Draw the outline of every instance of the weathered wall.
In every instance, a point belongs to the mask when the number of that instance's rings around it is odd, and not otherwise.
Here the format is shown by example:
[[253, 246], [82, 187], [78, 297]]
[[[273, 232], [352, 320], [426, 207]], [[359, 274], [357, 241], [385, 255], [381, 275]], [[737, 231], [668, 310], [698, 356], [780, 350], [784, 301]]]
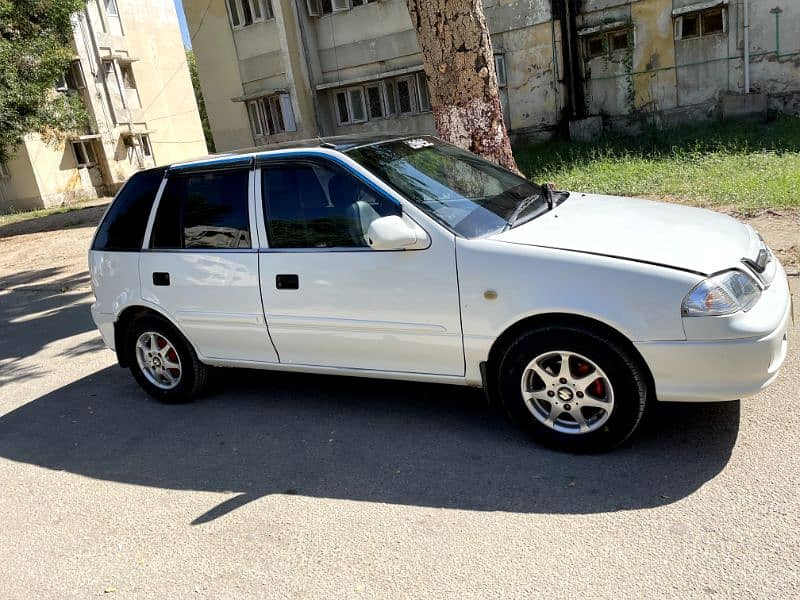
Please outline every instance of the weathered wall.
[[[73, 50], [82, 67], [85, 89], [74, 92], [82, 98], [90, 117], [89, 130], [80, 134], [92, 134], [97, 162], [95, 166], [78, 168], [69, 138], [45, 142], [37, 135], [29, 135], [9, 167], [11, 177], [4, 181], [0, 209], [44, 207], [114, 192], [135, 170], [204, 155], [207, 151], [190, 79], [174, 4], [171, 0], [117, 0], [119, 17], [107, 16], [103, 2], [89, 0], [85, 11], [73, 16]], [[137, 91], [120, 92], [116, 72], [107, 78], [101, 63], [102, 57], [130, 61]], [[125, 145], [122, 136], [129, 132], [147, 133], [151, 143], [152, 157]], [[134, 100], [127, 106], [123, 98]]]
[[517, 2], [506, 0], [486, 9], [495, 53], [503, 53], [507, 74], [507, 103], [505, 109], [506, 126], [511, 130], [548, 128], [556, 125], [563, 106], [564, 89], [560, 81], [560, 24], [551, 22], [549, 10], [527, 11], [526, 5], [534, 4], [541, 7], [543, 3]]
[[243, 86], [240, 73], [236, 47], [223, 0], [212, 0], [199, 2], [186, 0], [184, 6], [189, 31], [194, 36], [193, 43], [202, 90], [216, 147], [220, 151], [251, 146], [253, 142], [245, 106], [241, 103], [233, 103], [230, 99], [243, 95]]
[[132, 66], [141, 101], [142, 109], [134, 114], [134, 123], [142, 123], [153, 132], [150, 134], [155, 160], [158, 164], [166, 164], [208, 154], [197, 106], [192, 87], [175, 6], [171, 0], [117, 0], [130, 55], [138, 59]]

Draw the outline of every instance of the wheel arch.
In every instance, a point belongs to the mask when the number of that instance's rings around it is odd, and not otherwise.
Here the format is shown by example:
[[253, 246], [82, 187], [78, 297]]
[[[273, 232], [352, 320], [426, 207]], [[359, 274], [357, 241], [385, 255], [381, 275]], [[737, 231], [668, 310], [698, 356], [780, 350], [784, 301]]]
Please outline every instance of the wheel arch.
[[653, 375], [646, 361], [630, 339], [617, 329], [604, 322], [591, 317], [569, 313], [546, 313], [529, 316], [521, 319], [509, 326], [496, 338], [491, 347], [485, 365], [481, 369], [485, 379], [484, 386], [491, 398], [496, 394], [497, 372], [500, 360], [508, 347], [523, 333], [532, 329], [544, 327], [572, 327], [582, 329], [607, 336], [627, 351], [640, 367], [647, 381], [648, 389], [651, 393], [655, 393], [655, 387]]
[[129, 367], [131, 358], [130, 353], [124, 343], [129, 327], [138, 319], [147, 316], [161, 320], [176, 330], [192, 348], [197, 355], [197, 349], [175, 321], [163, 312], [151, 307], [143, 305], [130, 305], [120, 312], [114, 323], [114, 340], [118, 363], [122, 367]]

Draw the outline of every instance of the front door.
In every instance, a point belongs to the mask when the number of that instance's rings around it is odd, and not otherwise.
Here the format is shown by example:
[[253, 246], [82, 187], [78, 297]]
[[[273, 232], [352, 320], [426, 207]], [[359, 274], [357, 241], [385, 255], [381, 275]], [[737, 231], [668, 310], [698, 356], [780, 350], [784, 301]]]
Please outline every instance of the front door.
[[456, 376], [464, 374], [464, 365], [454, 239], [439, 232], [428, 249], [409, 251], [374, 251], [367, 246], [366, 235], [370, 222], [377, 217], [403, 213], [398, 203], [343, 166], [325, 157], [268, 160], [258, 171], [269, 247], [260, 251], [260, 273], [264, 311], [281, 363]]
[[250, 195], [252, 170], [248, 164], [221, 169], [183, 172], [171, 170], [158, 202], [149, 245], [140, 255], [140, 276], [143, 298], [161, 309], [176, 322], [202, 356], [215, 359], [263, 362], [277, 362], [278, 358], [269, 336], [262, 309], [258, 273], [258, 251], [252, 233], [255, 229], [251, 223], [254, 212]]

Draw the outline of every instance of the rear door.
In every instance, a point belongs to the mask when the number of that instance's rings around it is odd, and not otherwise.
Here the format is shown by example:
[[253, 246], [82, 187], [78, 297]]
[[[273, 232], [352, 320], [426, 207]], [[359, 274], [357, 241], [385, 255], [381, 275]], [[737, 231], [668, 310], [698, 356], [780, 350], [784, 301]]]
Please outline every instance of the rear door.
[[258, 243], [255, 235], [251, 159], [238, 159], [223, 165], [213, 165], [194, 169], [170, 170], [156, 209], [148, 245], [140, 255], [142, 298], [159, 307], [177, 323], [201, 355], [207, 358], [242, 361], [277, 362], [278, 358], [269, 336], [262, 309], [258, 273]]
[[366, 235], [371, 221], [382, 216], [402, 215], [401, 205], [344, 164], [325, 157], [266, 159], [261, 163], [259, 176], [268, 244], [262, 244], [260, 270], [264, 310], [281, 363], [456, 376], [464, 374], [464, 364], [454, 238], [439, 231], [429, 231], [432, 241], [428, 249], [408, 251], [375, 251], [367, 246]]

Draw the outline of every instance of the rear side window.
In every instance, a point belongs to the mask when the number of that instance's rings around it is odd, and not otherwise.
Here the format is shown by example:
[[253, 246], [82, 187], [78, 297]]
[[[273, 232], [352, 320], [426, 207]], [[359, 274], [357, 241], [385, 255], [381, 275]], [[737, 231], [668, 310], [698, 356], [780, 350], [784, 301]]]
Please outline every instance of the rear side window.
[[141, 172], [132, 176], [117, 196], [100, 226], [96, 235], [93, 246], [93, 250], [110, 251], [132, 251], [141, 250], [146, 227], [153, 204], [164, 175], [164, 169]]
[[170, 175], [161, 198], [153, 229], [151, 249], [228, 249], [251, 248], [251, 236], [249, 224], [248, 193], [249, 170], [233, 170]]

